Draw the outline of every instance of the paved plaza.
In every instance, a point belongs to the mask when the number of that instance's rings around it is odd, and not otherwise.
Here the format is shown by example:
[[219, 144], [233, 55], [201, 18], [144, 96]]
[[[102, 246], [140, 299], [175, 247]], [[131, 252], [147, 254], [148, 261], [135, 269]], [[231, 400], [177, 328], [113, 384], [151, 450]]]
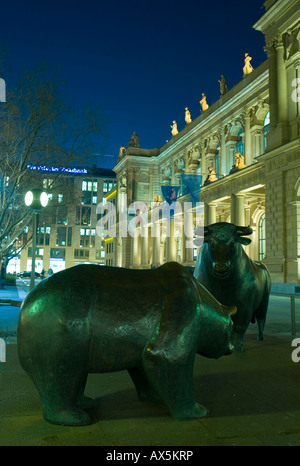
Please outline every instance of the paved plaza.
[[[0, 364], [0, 446], [102, 446], [107, 448], [102, 451], [123, 451], [121, 447], [135, 447], [134, 451], [143, 446], [162, 450], [172, 446], [183, 450], [193, 446], [300, 446], [300, 363], [292, 362], [292, 351], [296, 349], [291, 344], [295, 336], [291, 336], [290, 301], [288, 297], [271, 296], [265, 342], [256, 342], [256, 329], [252, 324], [246, 335], [244, 352], [213, 360], [196, 356], [194, 376], [196, 399], [210, 410], [210, 417], [191, 421], [177, 421], [172, 419], [164, 406], [139, 402], [130, 378], [126, 371], [104, 374], [89, 374], [85, 395], [96, 398], [98, 405], [91, 413], [93, 421], [91, 425], [84, 427], [67, 427], [49, 424], [43, 420], [39, 397], [30, 379], [20, 366], [17, 355], [16, 330], [19, 307], [0, 306], [0, 328], [7, 333], [6, 362]], [[296, 336], [300, 336], [299, 318], [300, 314], [300, 299], [296, 298]], [[10, 296], [24, 298], [24, 287], [10, 289]], [[7, 289], [0, 291], [0, 299], [8, 293]]]

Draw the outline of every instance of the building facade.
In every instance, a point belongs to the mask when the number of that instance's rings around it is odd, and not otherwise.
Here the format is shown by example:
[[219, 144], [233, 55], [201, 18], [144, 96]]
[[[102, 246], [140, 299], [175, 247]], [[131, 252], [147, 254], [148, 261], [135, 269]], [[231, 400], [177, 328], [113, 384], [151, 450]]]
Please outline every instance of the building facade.
[[[300, 281], [300, 53], [300, 0], [268, 0], [264, 2], [265, 12], [253, 27], [265, 35], [267, 60], [254, 70], [251, 66], [251, 57], [245, 54], [244, 78], [231, 90], [221, 88], [221, 98], [210, 107], [203, 105], [201, 114], [192, 121], [186, 115], [186, 126], [180, 133], [173, 124], [171, 140], [159, 149], [148, 150], [140, 148], [138, 136], [134, 133], [127, 148], [121, 147], [118, 162], [114, 169], [117, 179], [118, 231], [116, 237], [116, 266], [142, 268], [155, 267], [169, 260], [176, 260], [187, 266], [193, 265], [198, 251], [194, 240], [203, 225], [224, 221], [240, 225], [252, 225], [252, 243], [245, 249], [251, 258], [264, 261], [271, 273], [273, 282], [289, 282], [296, 283]], [[168, 222], [162, 210], [170, 204], [161, 199], [163, 186], [176, 189], [176, 211], [169, 213]], [[195, 199], [195, 192], [183, 191], [183, 180], [186, 175], [199, 181], [199, 195]], [[134, 234], [124, 233], [129, 224], [134, 220], [136, 226]], [[125, 220], [123, 213], [126, 208], [128, 214]], [[130, 218], [130, 208], [135, 214]]]
[[[46, 190], [49, 199], [47, 207], [39, 213], [37, 232], [36, 258], [35, 262], [36, 272], [55, 272], [76, 265], [84, 263], [91, 263], [102, 265], [107, 264], [106, 250], [104, 238], [97, 234], [98, 205], [103, 203], [107, 194], [116, 186], [116, 176], [112, 170], [94, 167], [90, 168], [61, 168], [41, 166], [28, 166], [28, 170], [33, 170], [35, 174], [35, 187]], [[27, 241], [32, 235], [32, 221], [25, 228], [22, 237], [17, 239], [20, 248], [25, 245], [21, 251], [20, 255], [10, 260], [6, 271], [13, 273], [19, 273], [31, 270], [32, 260], [32, 241]], [[60, 180], [52, 190], [52, 184], [59, 175]]]

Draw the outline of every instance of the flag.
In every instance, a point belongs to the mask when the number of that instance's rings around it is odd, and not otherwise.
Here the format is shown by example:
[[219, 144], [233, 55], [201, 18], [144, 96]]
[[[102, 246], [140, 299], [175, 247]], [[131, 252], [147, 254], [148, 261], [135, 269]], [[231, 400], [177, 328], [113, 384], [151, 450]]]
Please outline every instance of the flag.
[[174, 202], [176, 202], [178, 193], [180, 186], [168, 186], [162, 185], [161, 188], [162, 192], [162, 196], [163, 198], [169, 205], [173, 203]]
[[182, 192], [182, 196], [186, 195], [190, 195], [193, 199], [194, 201], [198, 202], [200, 197], [200, 192], [202, 184], [202, 175], [188, 174], [181, 174]]

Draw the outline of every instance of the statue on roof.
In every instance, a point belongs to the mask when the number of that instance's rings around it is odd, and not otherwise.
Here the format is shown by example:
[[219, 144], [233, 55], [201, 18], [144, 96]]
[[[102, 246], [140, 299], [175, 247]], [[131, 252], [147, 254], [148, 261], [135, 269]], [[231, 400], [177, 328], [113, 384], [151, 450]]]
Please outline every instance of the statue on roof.
[[235, 164], [236, 168], [241, 169], [246, 167], [245, 163], [244, 162], [244, 156], [240, 153], [242, 152], [236, 152], [235, 155]]
[[252, 59], [253, 58], [249, 56], [248, 53], [245, 53], [245, 57], [244, 62], [245, 63], [243, 69], [244, 77], [251, 73], [254, 69], [251, 64], [250, 62]]
[[225, 78], [222, 74], [221, 76], [221, 80], [218, 80], [218, 81], [220, 84], [220, 91], [221, 95], [224, 95], [227, 91], [228, 90], [227, 87], [226, 83]]
[[135, 147], [139, 148], [140, 147], [139, 143], [139, 139], [138, 135], [134, 132], [133, 133], [130, 140], [128, 144], [128, 147]]
[[185, 120], [187, 124], [191, 123], [192, 121], [190, 111], [189, 112], [188, 107], [186, 107], [185, 110]]
[[173, 130], [171, 130], [172, 136], [174, 136], [178, 134], [177, 124], [175, 120], [173, 120], [173, 125], [171, 125], [171, 129]]
[[124, 146], [121, 146], [120, 149], [119, 156], [118, 154], [118, 159], [122, 158], [125, 154], [126, 152], [126, 150]]
[[204, 93], [202, 93], [202, 100], [201, 98], [200, 102], [202, 109], [203, 112], [209, 108], [209, 106], [206, 101], [206, 97]]

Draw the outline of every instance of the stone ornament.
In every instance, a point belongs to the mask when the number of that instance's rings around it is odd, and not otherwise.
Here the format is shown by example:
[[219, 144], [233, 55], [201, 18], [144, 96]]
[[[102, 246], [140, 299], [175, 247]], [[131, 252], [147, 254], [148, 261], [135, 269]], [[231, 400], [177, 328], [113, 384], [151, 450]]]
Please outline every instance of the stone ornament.
[[250, 62], [252, 59], [253, 58], [249, 56], [248, 53], [245, 53], [244, 65], [243, 70], [243, 77], [245, 77], [251, 73], [254, 69], [251, 64]]
[[176, 136], [178, 133], [177, 124], [175, 120], [173, 120], [173, 125], [171, 125], [171, 130], [172, 136]]
[[204, 93], [202, 93], [202, 99], [200, 100], [200, 104], [202, 108], [202, 110], [203, 112], [207, 110], [209, 107], [209, 106], [206, 101], [206, 97]]
[[186, 107], [185, 110], [185, 121], [188, 125], [189, 124], [192, 122], [190, 111], [189, 112], [188, 107]]

